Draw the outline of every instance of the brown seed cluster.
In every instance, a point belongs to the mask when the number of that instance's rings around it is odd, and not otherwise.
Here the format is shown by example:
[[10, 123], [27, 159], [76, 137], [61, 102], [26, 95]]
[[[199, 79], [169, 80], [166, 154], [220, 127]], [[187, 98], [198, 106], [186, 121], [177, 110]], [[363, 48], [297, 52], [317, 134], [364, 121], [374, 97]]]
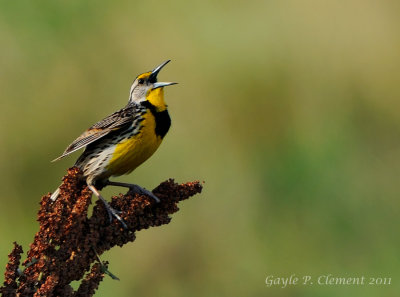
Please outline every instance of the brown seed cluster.
[[17, 279], [19, 276], [18, 268], [20, 264], [21, 255], [23, 251], [21, 246], [14, 242], [14, 247], [12, 251], [8, 256], [9, 261], [6, 267], [4, 286], [1, 289], [2, 296], [15, 296], [15, 292], [18, 286]]
[[[40, 227], [28, 252], [27, 259], [23, 262], [24, 270], [19, 273], [18, 268], [23, 248], [15, 243], [6, 268], [4, 285], [0, 288], [1, 296], [92, 296], [102, 280], [107, 267], [107, 263], [99, 263], [97, 256], [117, 245], [121, 246], [135, 240], [135, 232], [153, 226], [159, 226], [171, 222], [170, 214], [179, 210], [176, 204], [202, 191], [202, 185], [198, 182], [191, 182], [184, 184], [177, 184], [171, 179], [160, 184], [153, 192], [162, 202], [156, 203], [152, 198], [142, 195], [134, 194], [129, 192], [125, 195], [114, 196], [110, 204], [115, 209], [121, 211], [121, 216], [129, 228], [126, 231], [116, 219], [109, 223], [107, 212], [101, 201], [96, 200], [92, 213], [89, 217], [88, 212], [92, 194], [86, 185], [78, 168], [72, 167], [68, 172], [60, 189], [60, 195], [54, 203], [50, 199], [50, 194], [42, 197], [38, 214], [38, 219]], [[69, 284], [76, 280], [83, 280], [75, 292]]]

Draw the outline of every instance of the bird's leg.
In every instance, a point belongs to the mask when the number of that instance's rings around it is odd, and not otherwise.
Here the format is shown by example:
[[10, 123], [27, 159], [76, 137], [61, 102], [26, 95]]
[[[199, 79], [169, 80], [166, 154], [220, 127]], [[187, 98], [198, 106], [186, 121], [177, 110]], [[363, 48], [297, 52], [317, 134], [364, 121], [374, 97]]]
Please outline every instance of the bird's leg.
[[112, 217], [114, 217], [120, 222], [124, 229], [128, 229], [127, 225], [126, 224], [123, 220], [118, 214], [116, 210], [111, 207], [108, 203], [101, 195], [97, 189], [91, 184], [88, 183], [88, 186], [91, 191], [103, 202], [108, 213], [110, 224], [112, 221]]
[[129, 188], [132, 192], [144, 195], [146, 195], [152, 198], [158, 203], [160, 202], [160, 199], [156, 196], [150, 191], [135, 184], [124, 183], [118, 182], [106, 181], [105, 185], [117, 186], [121, 187], [125, 187]]

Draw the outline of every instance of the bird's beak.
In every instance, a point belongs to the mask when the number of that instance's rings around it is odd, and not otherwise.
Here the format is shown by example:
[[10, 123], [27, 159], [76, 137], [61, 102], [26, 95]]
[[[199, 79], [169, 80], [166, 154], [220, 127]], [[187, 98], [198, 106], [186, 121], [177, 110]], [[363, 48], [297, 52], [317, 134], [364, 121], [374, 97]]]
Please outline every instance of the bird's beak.
[[[161, 69], [172, 60], [167, 60], [152, 70], [150, 76], [150, 81], [152, 80], [156, 81], [156, 78]], [[171, 85], [177, 84], [178, 83], [170, 82], [157, 82], [153, 84], [153, 89], [155, 89]]]
[[163, 87], [178, 84], [174, 82], [158, 82], [153, 84], [153, 88], [152, 88], [153, 90], [159, 88]]
[[158, 74], [163, 67], [171, 61], [172, 60], [168, 60], [164, 62], [155, 68], [150, 72], [152, 72], [150, 76], [151, 78], [154, 77], [154, 78], [157, 77]]

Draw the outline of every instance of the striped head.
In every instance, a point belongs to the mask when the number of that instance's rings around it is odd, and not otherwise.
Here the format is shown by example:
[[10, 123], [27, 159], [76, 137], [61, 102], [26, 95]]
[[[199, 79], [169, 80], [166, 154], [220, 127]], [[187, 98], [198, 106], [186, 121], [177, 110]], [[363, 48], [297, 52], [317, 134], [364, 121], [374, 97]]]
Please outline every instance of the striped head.
[[151, 71], [141, 74], [136, 78], [131, 87], [130, 92], [129, 102], [135, 102], [137, 103], [145, 101], [149, 101], [153, 105], [162, 108], [161, 104], [165, 106], [163, 98], [163, 87], [175, 84], [177, 84], [172, 82], [157, 82], [157, 76], [160, 71], [170, 60], [168, 60], [163, 63], [155, 68]]

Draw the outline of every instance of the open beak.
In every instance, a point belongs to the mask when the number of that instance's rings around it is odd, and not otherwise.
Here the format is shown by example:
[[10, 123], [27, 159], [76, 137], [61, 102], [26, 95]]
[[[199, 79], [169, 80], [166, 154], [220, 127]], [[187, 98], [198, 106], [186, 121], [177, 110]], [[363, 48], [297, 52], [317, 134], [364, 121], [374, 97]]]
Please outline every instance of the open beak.
[[[157, 78], [157, 76], [158, 74], [163, 67], [171, 61], [172, 60], [167, 60], [158, 66], [154, 69], [152, 71], [150, 75], [150, 81], [154, 80], [155, 82]], [[178, 83], [170, 82], [156, 82], [153, 85], [153, 89], [155, 89], [171, 85], [177, 84]]]

